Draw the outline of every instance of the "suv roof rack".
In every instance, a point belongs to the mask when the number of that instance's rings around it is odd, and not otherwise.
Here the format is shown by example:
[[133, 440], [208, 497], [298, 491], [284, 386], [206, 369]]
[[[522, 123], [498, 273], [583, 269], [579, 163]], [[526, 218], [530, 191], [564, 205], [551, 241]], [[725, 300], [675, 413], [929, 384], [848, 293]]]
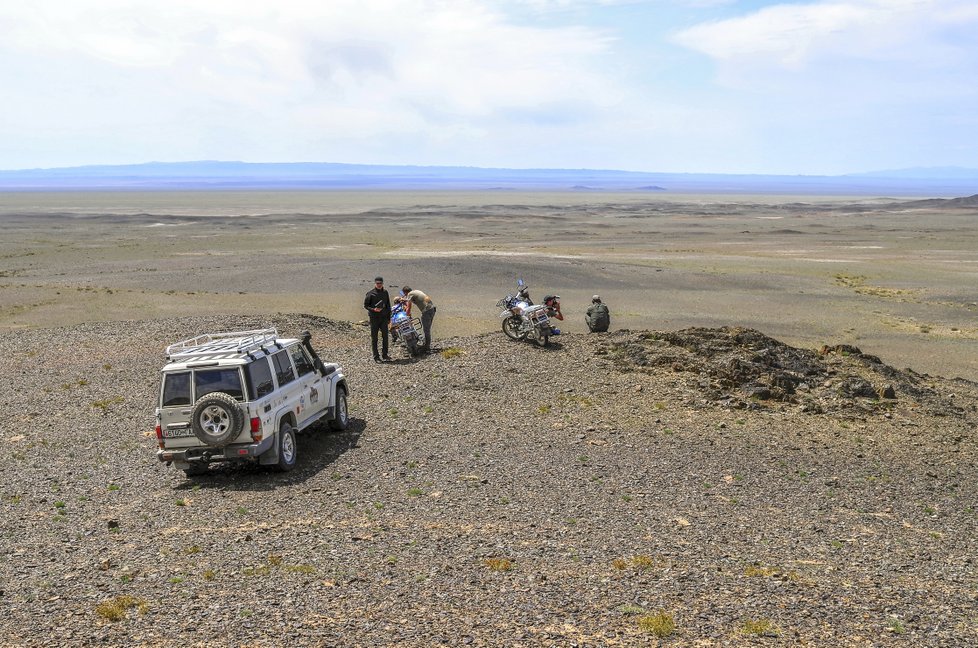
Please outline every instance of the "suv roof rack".
[[168, 360], [189, 358], [203, 355], [224, 354], [243, 354], [260, 348], [265, 344], [276, 341], [278, 337], [278, 331], [274, 328], [252, 330], [222, 333], [207, 333], [172, 344], [166, 347], [165, 354]]

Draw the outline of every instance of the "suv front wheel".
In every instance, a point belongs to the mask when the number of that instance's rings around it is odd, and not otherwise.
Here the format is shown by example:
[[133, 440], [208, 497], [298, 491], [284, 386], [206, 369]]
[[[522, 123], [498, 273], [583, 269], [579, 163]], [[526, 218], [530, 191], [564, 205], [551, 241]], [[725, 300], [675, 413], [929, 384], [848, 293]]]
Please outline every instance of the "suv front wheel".
[[197, 438], [206, 445], [214, 447], [221, 447], [225, 446], [238, 436], [244, 428], [244, 416], [233, 397], [223, 392], [213, 392], [203, 396], [194, 404], [191, 415], [191, 428]]
[[336, 400], [335, 415], [329, 422], [329, 426], [332, 430], [339, 431], [345, 430], [348, 427], [349, 419], [346, 392], [342, 387], [337, 387]]

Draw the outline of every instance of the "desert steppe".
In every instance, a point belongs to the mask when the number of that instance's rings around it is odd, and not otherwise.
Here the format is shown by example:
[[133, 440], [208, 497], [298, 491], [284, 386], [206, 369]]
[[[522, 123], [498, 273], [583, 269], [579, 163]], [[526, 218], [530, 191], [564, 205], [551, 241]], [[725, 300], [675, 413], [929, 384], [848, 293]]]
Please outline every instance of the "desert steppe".
[[[0, 465], [0, 646], [220, 646], [978, 646], [978, 399], [974, 282], [978, 257], [974, 207], [862, 198], [560, 194], [133, 193], [0, 194]], [[202, 333], [263, 326], [294, 336], [308, 329], [323, 358], [341, 363], [349, 380], [351, 426], [342, 434], [316, 428], [299, 438], [296, 470], [280, 474], [249, 465], [216, 465], [204, 476], [190, 477], [157, 461], [154, 413], [165, 344]], [[413, 359], [397, 347], [391, 363], [371, 362], [361, 298], [378, 272], [390, 283], [426, 289], [438, 304], [433, 355]], [[548, 348], [508, 340], [500, 331], [494, 304], [522, 275], [536, 297], [559, 292], [569, 319]], [[587, 334], [580, 315], [596, 291], [612, 306], [612, 332]]]
[[689, 196], [651, 193], [379, 192], [117, 192], [5, 193], [0, 196], [0, 330], [101, 320], [119, 320], [199, 314], [299, 312], [352, 321], [363, 320], [362, 296], [378, 273], [394, 286], [405, 284], [427, 291], [439, 306], [439, 329], [444, 335], [497, 331], [495, 303], [521, 276], [532, 286], [531, 295], [561, 294], [570, 332], [585, 331], [581, 315], [596, 292], [612, 307], [614, 328], [671, 330], [691, 326], [750, 326], [789, 343], [811, 348], [830, 342], [855, 344], [893, 364], [923, 372], [976, 379], [978, 232], [975, 207], [923, 206], [904, 200], [779, 196]]

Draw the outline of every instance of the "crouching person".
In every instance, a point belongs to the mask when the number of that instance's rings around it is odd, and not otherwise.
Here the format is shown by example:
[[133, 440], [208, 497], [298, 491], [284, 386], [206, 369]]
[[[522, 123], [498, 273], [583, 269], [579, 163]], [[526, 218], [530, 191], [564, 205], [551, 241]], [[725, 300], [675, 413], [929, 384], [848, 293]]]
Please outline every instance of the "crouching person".
[[592, 305], [586, 310], [586, 322], [590, 332], [607, 332], [610, 326], [610, 311], [597, 294], [592, 297]]

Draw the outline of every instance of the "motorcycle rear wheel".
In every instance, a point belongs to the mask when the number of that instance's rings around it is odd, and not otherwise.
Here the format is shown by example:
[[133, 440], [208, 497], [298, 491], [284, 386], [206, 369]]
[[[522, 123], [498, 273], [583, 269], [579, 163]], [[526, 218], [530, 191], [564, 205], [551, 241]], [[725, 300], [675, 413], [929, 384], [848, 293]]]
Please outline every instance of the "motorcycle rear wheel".
[[549, 342], [549, 335], [545, 334], [541, 334], [534, 338], [536, 344], [541, 347], [546, 347]]
[[409, 353], [412, 357], [417, 356], [420, 352], [420, 348], [416, 338], [412, 338], [408, 339], [406, 337], [405, 344]]
[[509, 337], [514, 340], [520, 340], [526, 337], [526, 331], [520, 331], [520, 319], [516, 315], [503, 319], [502, 326], [503, 332]]

